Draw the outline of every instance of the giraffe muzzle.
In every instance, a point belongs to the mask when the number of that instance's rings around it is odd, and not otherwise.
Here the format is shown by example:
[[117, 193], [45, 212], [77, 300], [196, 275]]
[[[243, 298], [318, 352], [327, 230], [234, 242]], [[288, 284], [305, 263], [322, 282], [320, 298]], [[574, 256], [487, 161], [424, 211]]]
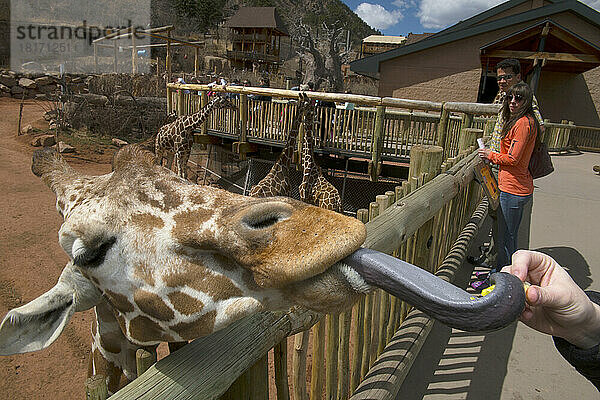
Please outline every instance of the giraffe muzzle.
[[525, 294], [522, 283], [517, 277], [507, 273], [496, 273], [491, 276], [491, 282], [496, 286], [488, 296], [477, 297], [442, 279], [418, 267], [389, 255], [365, 248], [361, 248], [341, 261], [353, 269], [370, 285], [378, 287], [414, 306], [428, 315], [450, 327], [472, 332], [489, 331], [503, 328], [515, 321], [523, 311], [525, 304]]

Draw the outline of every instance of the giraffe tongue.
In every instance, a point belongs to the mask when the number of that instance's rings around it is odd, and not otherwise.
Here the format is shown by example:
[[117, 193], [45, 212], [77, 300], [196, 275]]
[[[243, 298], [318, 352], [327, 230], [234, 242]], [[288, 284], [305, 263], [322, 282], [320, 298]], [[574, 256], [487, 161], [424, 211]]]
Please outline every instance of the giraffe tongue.
[[485, 331], [503, 328], [516, 320], [524, 309], [525, 297], [522, 282], [515, 276], [505, 273], [494, 274], [491, 279], [496, 288], [486, 297], [476, 297], [440, 278], [418, 267], [389, 255], [365, 248], [361, 248], [341, 261], [352, 268], [369, 284], [383, 289], [389, 293], [408, 302], [435, 319], [451, 327], [467, 331]]

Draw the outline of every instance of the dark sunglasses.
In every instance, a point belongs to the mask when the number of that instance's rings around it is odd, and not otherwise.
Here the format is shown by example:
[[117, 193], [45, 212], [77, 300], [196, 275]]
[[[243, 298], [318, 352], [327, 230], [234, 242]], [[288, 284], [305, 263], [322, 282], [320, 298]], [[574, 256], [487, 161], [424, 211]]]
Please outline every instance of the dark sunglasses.
[[511, 94], [513, 95], [508, 95], [508, 100], [511, 101], [513, 100], [517, 102], [521, 102], [523, 100], [523, 96], [516, 94]]
[[500, 80], [509, 81], [511, 78], [512, 80], [513, 75], [511, 74], [504, 74], [506, 75], [501, 75], [497, 76], [497, 81], [502, 81]]

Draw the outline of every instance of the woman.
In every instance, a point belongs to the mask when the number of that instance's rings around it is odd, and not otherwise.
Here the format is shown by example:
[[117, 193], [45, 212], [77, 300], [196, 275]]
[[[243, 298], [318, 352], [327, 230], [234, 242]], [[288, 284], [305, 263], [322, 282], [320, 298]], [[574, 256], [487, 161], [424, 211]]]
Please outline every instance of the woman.
[[[512, 255], [517, 249], [517, 235], [525, 205], [533, 198], [533, 179], [528, 169], [529, 161], [535, 145], [539, 125], [533, 111], [533, 92], [526, 83], [520, 82], [511, 87], [504, 98], [501, 114], [505, 122], [502, 130], [500, 152], [495, 152], [487, 148], [479, 149], [479, 156], [499, 166], [498, 183], [500, 191], [500, 204], [501, 214], [498, 218], [498, 232], [499, 236], [497, 246], [498, 255], [496, 269], [492, 269], [491, 273], [499, 271], [503, 266], [510, 264]], [[482, 289], [490, 285], [486, 280], [471, 284], [476, 289]]]

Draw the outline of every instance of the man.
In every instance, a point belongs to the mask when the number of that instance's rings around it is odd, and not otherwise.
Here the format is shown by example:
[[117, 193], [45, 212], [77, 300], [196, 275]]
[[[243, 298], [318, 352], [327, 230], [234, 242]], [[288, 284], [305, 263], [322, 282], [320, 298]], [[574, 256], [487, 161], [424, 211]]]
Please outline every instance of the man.
[[[522, 80], [521, 75], [521, 67], [519, 61], [515, 59], [504, 59], [496, 65], [497, 77], [496, 77], [499, 87], [499, 91], [494, 101], [494, 104], [502, 104], [506, 91], [514, 85]], [[499, 153], [500, 149], [501, 134], [504, 122], [501, 117], [501, 112], [499, 112], [497, 121], [491, 139], [490, 149]], [[540, 113], [537, 100], [534, 94], [533, 101], [533, 107], [534, 113], [539, 124], [541, 133], [545, 132], [544, 122]]]

